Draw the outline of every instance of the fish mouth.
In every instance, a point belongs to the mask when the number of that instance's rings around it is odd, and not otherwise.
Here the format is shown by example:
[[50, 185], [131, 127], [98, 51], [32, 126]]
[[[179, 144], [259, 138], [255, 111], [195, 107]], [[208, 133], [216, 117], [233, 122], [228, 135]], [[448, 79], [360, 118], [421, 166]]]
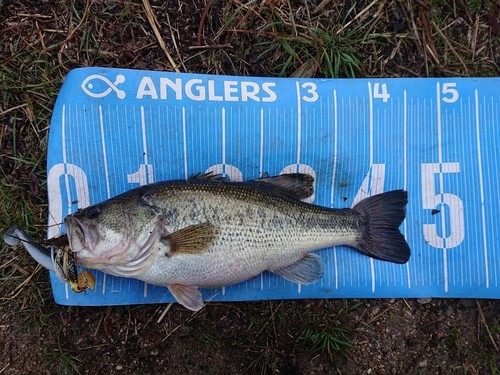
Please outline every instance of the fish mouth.
[[73, 252], [79, 252], [83, 250], [87, 250], [93, 253], [96, 246], [99, 240], [99, 237], [96, 229], [91, 227], [77, 219], [75, 216], [70, 215], [65, 218], [64, 223], [67, 231], [68, 241]]

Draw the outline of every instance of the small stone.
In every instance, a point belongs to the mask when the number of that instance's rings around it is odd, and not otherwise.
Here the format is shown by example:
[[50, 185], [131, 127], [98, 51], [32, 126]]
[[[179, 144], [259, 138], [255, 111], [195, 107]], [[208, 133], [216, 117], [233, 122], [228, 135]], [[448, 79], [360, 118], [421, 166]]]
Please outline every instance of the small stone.
[[114, 368], [118, 371], [120, 371], [124, 368], [123, 367], [122, 365], [118, 365]]
[[428, 364], [426, 359], [424, 360], [419, 362], [419, 367], [427, 367], [427, 363]]
[[424, 305], [430, 303], [432, 300], [432, 298], [419, 298], [418, 297], [417, 302], [420, 304]]

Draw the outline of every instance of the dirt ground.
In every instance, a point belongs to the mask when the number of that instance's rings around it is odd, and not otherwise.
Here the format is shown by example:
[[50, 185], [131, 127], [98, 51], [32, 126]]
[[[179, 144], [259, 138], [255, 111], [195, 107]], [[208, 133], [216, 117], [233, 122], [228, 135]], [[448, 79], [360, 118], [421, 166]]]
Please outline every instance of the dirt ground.
[[[144, 1], [0, 1], [0, 116], [2, 200], [0, 231], [14, 224], [29, 228], [31, 234], [43, 238], [46, 222], [45, 162], [50, 112], [62, 80], [71, 67], [102, 66], [233, 75], [343, 77], [499, 76], [499, 3], [494, 1], [370, 1], [348, 2], [310, 0], [226, 1], [219, 0], [165, 1]], [[223, 374], [227, 373], [330, 374], [500, 374], [500, 304], [499, 300], [449, 299], [314, 300], [237, 303], [210, 303], [196, 314], [176, 305], [158, 305], [111, 307], [67, 307], [54, 304], [47, 274], [27, 254], [1, 245], [0, 262], [0, 374]]]

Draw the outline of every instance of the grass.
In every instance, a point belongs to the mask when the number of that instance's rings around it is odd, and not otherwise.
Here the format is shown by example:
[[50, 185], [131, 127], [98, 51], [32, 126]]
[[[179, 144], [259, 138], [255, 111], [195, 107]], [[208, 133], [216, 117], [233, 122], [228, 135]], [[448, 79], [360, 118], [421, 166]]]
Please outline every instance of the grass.
[[250, 373], [260, 374], [262, 375], [282, 372], [281, 370], [282, 364], [283, 366], [280, 356], [278, 352], [268, 346], [258, 346], [253, 348], [251, 352], [254, 359], [245, 370], [245, 372]]
[[[486, 361], [489, 365], [489, 373], [493, 375], [500, 375], [500, 353], [496, 350], [492, 350], [486, 353]], [[493, 319], [489, 325], [489, 330], [493, 338], [496, 339], [496, 342], [500, 342], [499, 337], [500, 339], [500, 318], [497, 317]]]
[[[347, 11], [337, 9], [338, 16], [344, 17], [340, 22], [334, 22], [334, 17], [330, 19], [322, 14], [313, 14], [304, 8], [294, 9], [283, 6], [279, 7], [271, 4], [267, 6], [261, 6], [258, 13], [248, 13], [248, 5], [231, 8], [225, 27], [230, 32], [234, 33], [232, 41], [243, 40], [249, 36], [255, 38], [258, 43], [249, 45], [252, 50], [258, 49], [257, 61], [270, 59], [271, 74], [275, 76], [311, 77], [315, 76], [328, 77], [355, 77], [361, 72], [360, 49], [369, 44], [377, 37], [367, 33], [378, 20], [374, 19], [360, 23], [354, 23], [348, 22], [355, 11], [355, 5], [351, 6]], [[261, 27], [251, 28], [250, 25], [257, 23], [259, 19], [266, 19]], [[244, 54], [250, 54], [251, 50], [247, 49]], [[328, 13], [334, 15], [334, 10]]]
[[360, 302], [354, 302], [344, 299], [339, 309], [332, 312], [332, 305], [326, 304], [323, 313], [311, 313], [302, 317], [303, 322], [301, 335], [299, 340], [303, 342], [305, 349], [315, 354], [319, 353], [326, 354], [332, 361], [339, 355], [347, 358], [349, 350], [354, 347], [349, 338], [357, 331], [351, 327], [350, 316], [352, 312], [359, 308], [363, 304]]
[[499, 366], [500, 360], [500, 355], [497, 353], [492, 353], [490, 356], [489, 360], [488, 358], [489, 366], [489, 373], [493, 375], [499, 375], [500, 373], [500, 364]]
[[[183, 71], [220, 74], [311, 77], [498, 76], [499, 35], [491, 16], [499, 9], [494, 1], [443, 1], [413, 2], [405, 0], [340, 2], [277, 0], [156, 2], [151, 7], [160, 25], [160, 32], [172, 57]], [[132, 310], [114, 308], [112, 317], [103, 309], [70, 309], [53, 305], [46, 272], [37, 272], [35, 262], [23, 251], [8, 248], [2, 243], [0, 249], [0, 355], [0, 372], [31, 365], [35, 369], [57, 367], [57, 373], [109, 372], [105, 364], [93, 362], [92, 357], [129, 359], [124, 353], [140, 353], [140, 337], [160, 332], [166, 338], [158, 356], [179, 372], [197, 372], [189, 363], [206, 361], [208, 372], [218, 372], [291, 373], [320, 368], [333, 371], [365, 350], [354, 338], [359, 334], [353, 322], [355, 317], [362, 320], [365, 306], [349, 301], [276, 302], [212, 305], [207, 312], [194, 315], [174, 306], [162, 324], [154, 324], [155, 306], [138, 307]], [[17, 224], [35, 238], [44, 238], [47, 223], [46, 160], [51, 111], [59, 88], [68, 69], [78, 66], [96, 65], [172, 71], [171, 66], [149, 25], [141, 1], [72, 1], [66, 5], [15, 0], [3, 5], [0, 19], [0, 231]], [[476, 340], [452, 329], [446, 337], [461, 370], [498, 374], [498, 352], [485, 340]], [[149, 358], [140, 358], [139, 364], [129, 363], [131, 373], [159, 373], [165, 364]], [[383, 324], [401, 326], [420, 310], [418, 305], [411, 314], [398, 315], [392, 308], [383, 313]], [[499, 340], [499, 324], [491, 311], [487, 317], [493, 339]], [[225, 362], [213, 364], [213, 353], [226, 352]], [[91, 349], [81, 352], [74, 349], [81, 340]], [[478, 346], [471, 351], [464, 343], [464, 339]], [[55, 310], [66, 313], [64, 325]], [[61, 345], [59, 337], [66, 337], [70, 345]], [[377, 335], [373, 334], [366, 339], [373, 344]], [[357, 362], [358, 367], [366, 370], [367, 363]], [[18, 341], [26, 349], [14, 350]], [[467, 361], [476, 361], [473, 365], [463, 364]]]
[[457, 358], [460, 358], [461, 354], [462, 346], [462, 338], [460, 330], [456, 327], [452, 327], [449, 332], [448, 334], [449, 344], [449, 349], [452, 354]]
[[49, 350], [42, 354], [47, 363], [47, 370], [50, 370], [51, 373], [59, 375], [72, 375], [81, 374], [79, 367], [79, 361], [72, 355], [60, 350]]
[[[36, 238], [45, 238], [47, 215], [46, 180], [46, 161], [48, 134], [51, 111], [61, 80], [57, 71], [57, 66], [50, 60], [56, 56], [32, 49], [21, 32], [11, 39], [12, 45], [21, 48], [10, 57], [2, 56], [4, 63], [0, 65], [0, 121], [2, 125], [0, 132], [1, 151], [0, 176], [0, 230], [2, 234], [9, 226], [16, 225], [26, 229], [28, 233]], [[26, 252], [9, 248], [2, 242], [0, 249], [0, 261], [3, 265], [0, 270], [0, 303], [13, 297], [26, 287], [35, 294], [38, 289], [24, 282], [30, 279], [35, 265]]]

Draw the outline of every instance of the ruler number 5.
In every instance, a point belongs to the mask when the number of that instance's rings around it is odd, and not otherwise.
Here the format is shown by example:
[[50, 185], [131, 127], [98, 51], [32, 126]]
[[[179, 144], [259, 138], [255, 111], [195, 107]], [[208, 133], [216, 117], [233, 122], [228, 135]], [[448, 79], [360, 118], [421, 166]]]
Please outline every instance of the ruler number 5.
[[[423, 230], [426, 241], [432, 246], [436, 248], [453, 248], [461, 244], [464, 238], [464, 223], [463, 202], [457, 195], [449, 193], [442, 192], [442, 182], [441, 175], [447, 173], [460, 173], [460, 168], [459, 163], [453, 162], [447, 163], [426, 163], [422, 164], [422, 179], [423, 209], [430, 210], [440, 210], [440, 215], [435, 218], [441, 218], [441, 235], [438, 233], [437, 224], [423, 224]], [[438, 186], [436, 184], [436, 173], [438, 176]], [[448, 210], [443, 210], [443, 205], [447, 206]], [[440, 192], [436, 192], [436, 187], [439, 187]]]
[[[442, 93], [443, 95], [442, 100], [447, 103], [453, 103], [457, 101], [459, 97], [458, 91], [453, 87], [456, 87], [456, 83], [443, 83], [442, 89]], [[444, 96], [446, 95], [452, 95], [450, 96]]]

